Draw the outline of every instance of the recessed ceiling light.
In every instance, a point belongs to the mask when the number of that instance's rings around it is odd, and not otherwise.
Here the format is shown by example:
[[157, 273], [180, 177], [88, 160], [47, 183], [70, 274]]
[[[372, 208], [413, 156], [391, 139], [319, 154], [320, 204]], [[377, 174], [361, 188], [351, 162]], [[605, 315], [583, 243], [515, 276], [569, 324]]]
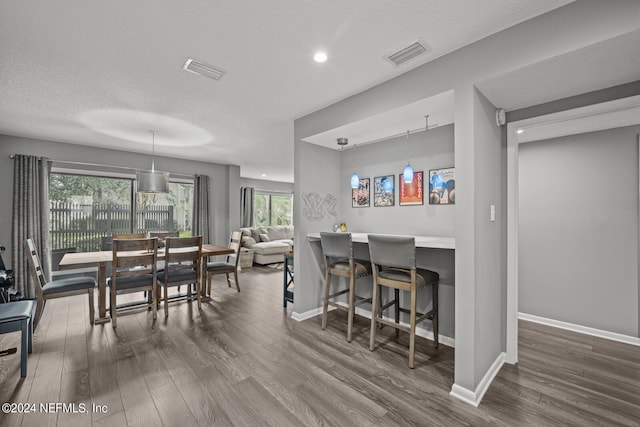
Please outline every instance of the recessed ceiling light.
[[267, 175], [265, 174], [260, 175], [263, 177], [267, 177]]
[[517, 134], [521, 134], [525, 131], [522, 129], [518, 129], [517, 132]]
[[326, 53], [322, 52], [317, 52], [316, 54], [315, 52], [314, 58], [313, 56], [315, 62], [321, 63], [325, 62], [327, 60], [327, 56]]

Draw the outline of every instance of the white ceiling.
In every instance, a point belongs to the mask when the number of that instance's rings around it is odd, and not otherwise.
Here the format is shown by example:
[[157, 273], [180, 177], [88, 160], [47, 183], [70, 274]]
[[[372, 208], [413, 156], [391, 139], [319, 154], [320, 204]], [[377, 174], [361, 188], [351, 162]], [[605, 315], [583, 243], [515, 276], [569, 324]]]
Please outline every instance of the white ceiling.
[[[156, 153], [160, 155], [240, 165], [242, 177], [286, 181], [293, 181], [293, 119], [304, 115], [373, 86], [470, 43], [565, 4], [572, 0], [322, 0], [310, 1], [271, 0], [164, 2], [137, 0], [132, 2], [49, 0], [20, 1], [0, 0], [0, 133], [138, 152], [151, 152], [150, 128], [157, 130]], [[424, 56], [395, 69], [382, 56], [401, 48], [420, 37], [432, 49]], [[181, 70], [187, 58], [194, 58], [227, 71], [221, 81], [213, 81]], [[325, 64], [313, 63], [312, 55], [321, 48], [330, 56]]]

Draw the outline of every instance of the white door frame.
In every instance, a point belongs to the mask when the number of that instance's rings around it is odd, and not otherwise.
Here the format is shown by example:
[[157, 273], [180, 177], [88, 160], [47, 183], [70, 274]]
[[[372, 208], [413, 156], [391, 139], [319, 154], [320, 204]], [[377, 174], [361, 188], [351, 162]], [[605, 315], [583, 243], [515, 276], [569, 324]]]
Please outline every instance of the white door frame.
[[[518, 360], [518, 148], [521, 143], [545, 140], [558, 137], [609, 129], [640, 124], [640, 95], [620, 99], [508, 123], [507, 128], [507, 292], [506, 363], [516, 364]], [[518, 135], [518, 130], [524, 131]]]

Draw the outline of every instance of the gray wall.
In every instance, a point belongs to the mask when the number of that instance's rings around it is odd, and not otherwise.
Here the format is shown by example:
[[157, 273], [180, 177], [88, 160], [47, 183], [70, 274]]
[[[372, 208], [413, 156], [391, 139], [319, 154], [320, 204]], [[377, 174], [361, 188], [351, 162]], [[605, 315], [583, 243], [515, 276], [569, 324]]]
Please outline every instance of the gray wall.
[[[498, 149], [489, 123], [494, 119], [487, 114], [485, 104], [474, 91], [474, 83], [551, 58], [636, 29], [638, 4], [630, 0], [616, 1], [616, 8], [605, 2], [582, 0], [520, 24], [414, 69], [386, 82], [295, 121], [295, 195], [311, 191], [340, 191], [340, 182], [331, 174], [339, 172], [334, 165], [315, 176], [310, 176], [315, 159], [306, 157], [315, 154], [303, 138], [362, 119], [453, 89], [455, 93], [455, 127], [454, 131], [456, 178], [455, 234], [456, 240], [455, 278], [455, 332], [456, 342], [455, 385], [467, 395], [475, 396], [476, 388], [487, 371], [487, 361], [496, 359], [504, 348], [496, 351], [495, 342], [504, 339], [504, 300], [500, 291], [505, 285], [505, 267], [501, 258], [505, 252], [504, 239], [498, 230], [504, 230], [506, 219], [500, 214], [494, 228], [485, 230], [486, 225], [482, 219], [488, 215], [489, 196], [483, 195], [479, 185], [489, 184], [498, 190], [504, 183], [505, 162], [502, 147]], [[306, 255], [296, 258], [296, 299], [300, 294], [305, 303], [294, 308], [302, 311], [317, 307], [318, 299], [305, 294], [316, 293], [320, 283], [312, 266], [313, 258]], [[302, 221], [301, 228], [296, 221], [296, 238], [302, 233], [327, 229], [331, 222], [314, 223]], [[500, 160], [486, 162], [488, 158], [475, 152], [488, 148]], [[492, 311], [501, 312], [502, 324], [496, 326]], [[500, 247], [489, 256], [482, 253], [494, 247], [497, 241]], [[490, 292], [487, 297], [478, 297], [484, 289]], [[505, 209], [497, 201], [498, 213]], [[485, 339], [490, 339], [489, 345], [482, 345]], [[330, 158], [328, 154], [319, 161]]]
[[[13, 154], [25, 154], [43, 156], [55, 160], [91, 163], [132, 168], [148, 168], [151, 160], [148, 155], [48, 141], [14, 137], [0, 134], [0, 205], [0, 243], [7, 247], [7, 254], [11, 254], [12, 201], [13, 160], [8, 157]], [[239, 227], [239, 179], [240, 168], [237, 166], [200, 162], [156, 156], [155, 165], [158, 170], [183, 175], [203, 174], [211, 177], [211, 217], [211, 241], [226, 246], [230, 229]], [[5, 259], [5, 263], [10, 263], [10, 259]]]
[[521, 144], [519, 148], [519, 312], [637, 337], [639, 336], [638, 243], [638, 140], [639, 126], [635, 126], [536, 142]]

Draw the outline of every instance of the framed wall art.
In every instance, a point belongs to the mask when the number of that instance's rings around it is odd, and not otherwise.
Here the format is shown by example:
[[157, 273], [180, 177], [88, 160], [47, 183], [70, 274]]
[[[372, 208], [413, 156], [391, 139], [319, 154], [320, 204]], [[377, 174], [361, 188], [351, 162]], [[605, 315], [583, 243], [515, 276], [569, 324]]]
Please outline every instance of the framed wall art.
[[359, 182], [358, 188], [352, 190], [352, 207], [370, 207], [370, 178], [361, 178]]
[[385, 176], [374, 177], [374, 207], [381, 207], [394, 206], [395, 202], [395, 175], [387, 175]]
[[404, 182], [403, 174], [399, 175], [399, 206], [420, 205], [424, 205], [423, 190], [423, 171], [419, 172], [414, 172], [413, 182], [409, 183]]
[[455, 168], [451, 167], [452, 168], [447, 168], [431, 170], [429, 172], [429, 204], [434, 205], [438, 205], [455, 204]]

